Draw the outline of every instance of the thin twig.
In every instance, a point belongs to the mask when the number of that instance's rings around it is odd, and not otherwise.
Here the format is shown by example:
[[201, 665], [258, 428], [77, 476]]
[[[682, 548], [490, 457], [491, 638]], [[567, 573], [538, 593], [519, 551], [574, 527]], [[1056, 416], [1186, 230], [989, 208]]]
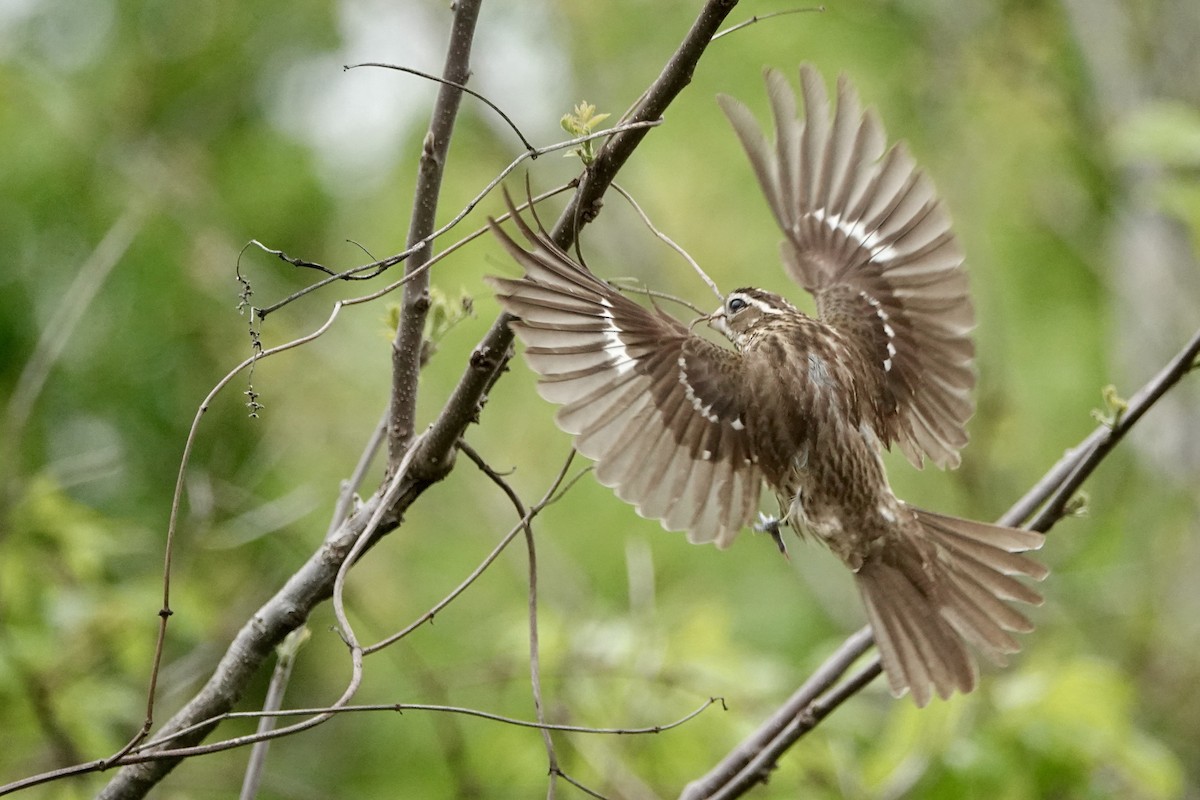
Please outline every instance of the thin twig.
[[385, 411], [368, 440], [350, 477], [341, 483], [337, 500], [326, 535], [327, 539], [334, 536], [351, 512], [356, 494], [365, 479], [366, 474], [385, 441], [388, 413]]
[[[528, 611], [529, 621], [530, 674], [535, 714], [539, 723], [546, 724], [540, 674], [540, 659], [538, 627], [537, 578], [537, 562], [535, 541], [529, 516], [515, 490], [464, 440], [459, 440], [459, 449], [510, 499], [521, 521], [527, 548], [529, 571]], [[558, 759], [550, 732], [542, 727], [543, 743], [547, 753], [549, 782], [548, 791], [548, 800], [553, 800], [556, 794], [555, 776], [559, 773]], [[567, 466], [573, 456], [573, 450], [567, 460]]]
[[569, 783], [589, 796], [601, 800], [608, 800], [605, 795], [600, 794], [586, 786], [561, 770], [559, 770], [557, 774]]
[[612, 188], [630, 204], [653, 234], [677, 252], [686, 260], [701, 279], [710, 289], [719, 300], [723, 301], [724, 297], [715, 283], [703, 270], [684, 248], [680, 246], [654, 225], [648, 216], [630, 194], [614, 182]]
[[380, 502], [375, 508], [363, 530], [359, 534], [346, 557], [340, 565], [333, 584], [332, 603], [340, 634], [352, 653], [362, 651], [346, 612], [344, 602], [344, 587], [349, 571], [370, 544], [384, 517], [392, 507], [404, 484], [421, 440], [419, 436], [411, 445], [389, 480]]
[[816, 12], [823, 13], [826, 9], [824, 5], [814, 7], [789, 9], [760, 15], [755, 15], [744, 21], [722, 30], [712, 37], [713, 41], [762, 21], [781, 16], [801, 13]]
[[664, 300], [684, 307], [702, 317], [710, 314], [698, 306], [685, 299], [673, 294], [650, 288], [642, 284], [638, 279], [618, 276], [613, 278], [604, 279], [620, 292], [648, 297], [658, 300]]
[[[667, 723], [649, 726], [631, 727], [602, 727], [547, 723], [517, 718], [473, 708], [438, 704], [404, 703], [344, 705], [335, 707], [286, 709], [269, 712], [260, 711], [230, 712], [205, 723], [212, 723], [240, 719], [255, 719], [266, 717], [316, 716], [325, 714], [338, 715], [387, 711], [401, 713], [412, 711], [423, 711], [463, 715], [530, 729], [544, 729], [557, 732], [593, 735], [652, 735], [666, 732], [686, 724], [715, 704], [725, 704], [722, 697], [712, 697], [682, 717]], [[169, 743], [171, 739], [156, 739], [144, 744], [140, 750], [149, 750]], [[159, 754], [138, 752], [138, 755]]]
[[298, 347], [319, 337], [332, 326], [344, 303], [336, 302], [324, 324], [309, 334], [268, 350], [254, 353], [229, 372], [216, 384], [197, 409], [184, 446], [173, 495], [164, 550], [162, 589], [162, 604], [158, 613], [159, 624], [147, 691], [147, 705], [142, 727], [123, 748], [103, 761], [106, 765], [115, 764], [149, 733], [152, 724], [158, 677], [161, 665], [169, 619], [173, 614], [170, 605], [170, 588], [175, 541], [187, 470], [201, 421], [214, 399], [241, 371], [250, 367], [258, 360]]
[[[431, 268], [462, 247], [490, 231], [490, 225], [485, 225], [458, 240], [428, 261], [418, 270], [413, 270], [400, 279], [369, 294], [354, 298], [353, 304], [373, 301], [390, 293]], [[529, 207], [531, 203], [537, 203], [573, 188], [574, 183], [567, 183], [546, 191], [533, 198], [530, 202], [524, 203], [517, 207], [517, 212]], [[497, 222], [505, 221], [510, 217], [510, 213], [506, 212], [496, 217]], [[500, 182], [498, 178], [491, 183], [493, 187]]]
[[525, 161], [544, 154], [574, 147], [588, 141], [656, 127], [663, 123], [660, 119], [627, 123], [539, 148], [533, 152], [525, 151], [515, 158], [503, 169], [452, 218], [441, 227], [399, 253], [377, 261], [353, 267], [335, 273], [317, 263], [298, 260], [279, 249], [271, 248], [254, 238], [250, 243], [264, 252], [292, 265], [318, 268], [327, 273], [328, 277], [302, 288], [275, 303], [254, 309], [260, 320], [298, 299], [333, 283], [348, 279], [363, 272], [375, 270], [369, 277], [374, 277], [391, 267], [404, 261], [417, 251], [421, 250], [453, 228], [474, 210], [483, 199], [510, 174]]
[[[275, 728], [277, 717], [272, 713], [282, 708], [283, 699], [290, 679], [298, 650], [309, 637], [310, 631], [306, 626], [292, 632], [277, 649], [278, 659], [270, 681], [263, 705], [263, 714], [256, 729], [259, 734], [267, 733]], [[257, 795], [271, 740], [262, 740], [253, 745], [244, 778], [239, 800], [252, 800]]]
[[417, 70], [409, 67], [379, 62], [365, 62], [342, 67], [345, 71], [363, 67], [374, 67], [394, 70], [407, 73], [451, 87], [471, 95], [481, 101], [495, 111], [515, 133], [527, 151], [533, 153], [537, 150], [529, 142], [515, 123], [501, 108], [484, 95], [473, 90], [464, 83], [460, 83]]
[[549, 505], [557, 501], [563, 494], [559, 489], [573, 460], [575, 450], [571, 450], [562, 467], [542, 499], [530, 509], [522, 518], [499, 542], [482, 562], [453, 590], [428, 611], [404, 628], [379, 642], [364, 648], [364, 653], [368, 655], [385, 648], [405, 637], [418, 628], [433, 620], [437, 614], [467, 589], [496, 559], [516, 536], [523, 531], [525, 524]]

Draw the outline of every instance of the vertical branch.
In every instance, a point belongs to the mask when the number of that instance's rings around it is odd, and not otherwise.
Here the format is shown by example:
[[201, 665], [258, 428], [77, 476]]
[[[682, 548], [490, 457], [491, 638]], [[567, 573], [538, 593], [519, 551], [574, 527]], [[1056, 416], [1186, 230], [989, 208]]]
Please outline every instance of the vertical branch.
[[[415, 276], [405, 286], [402, 302], [402, 311], [394, 340], [392, 357], [393, 379], [388, 425], [389, 469], [395, 468], [412, 438], [425, 323], [430, 302], [428, 270], [422, 269], [432, 256], [432, 241], [411, 255], [406, 264], [406, 273]], [[433, 232], [445, 163], [462, 94], [459, 88], [443, 83], [440, 88], [420, 157], [407, 245], [411, 247]], [[442, 78], [457, 84], [465, 84], [470, 76], [470, 53], [481, 0], [457, 0]]]
[[[279, 711], [282, 707], [285, 692], [290, 679], [298, 650], [311, 634], [309, 628], [303, 626], [291, 632], [277, 648], [277, 663], [268, 686], [267, 695], [263, 705], [263, 712]], [[263, 739], [254, 744], [245, 774], [239, 800], [253, 800], [257, 795], [263, 773], [270, 744], [270, 739]], [[277, 717], [267, 715], [260, 717], [256, 733], [263, 734], [271, 731], [276, 727]]]

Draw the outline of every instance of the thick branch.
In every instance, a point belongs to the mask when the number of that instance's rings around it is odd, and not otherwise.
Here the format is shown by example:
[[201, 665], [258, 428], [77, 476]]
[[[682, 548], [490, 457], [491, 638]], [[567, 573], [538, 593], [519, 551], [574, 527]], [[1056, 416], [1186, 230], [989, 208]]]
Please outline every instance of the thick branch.
[[[470, 74], [470, 53], [481, 0], [460, 0], [455, 5], [454, 19], [443, 74], [446, 83], [441, 84], [421, 153], [407, 244], [408, 248], [426, 238], [434, 230], [442, 177], [462, 93], [456, 84], [465, 84]], [[428, 270], [422, 269], [431, 257], [433, 246], [431, 242], [411, 255], [406, 264], [406, 273], [413, 276], [404, 289], [400, 318], [393, 344], [393, 378], [388, 430], [389, 464], [393, 470], [399, 462], [412, 439], [425, 323], [430, 302]]]
[[[781, 755], [839, 705], [862, 689], [882, 671], [878, 655], [841, 687], [831, 692], [856, 658], [864, 653], [874, 642], [868, 626], [855, 633], [775, 713], [704, 776], [688, 785], [680, 797], [689, 800], [738, 797], [766, 779]], [[1029, 517], [1040, 505], [1045, 507], [1027, 527], [1044, 532], [1062, 517], [1066, 501], [1141, 417], [1195, 365], [1200, 353], [1200, 330], [1185, 347], [1154, 377], [1129, 400], [1127, 410], [1110, 425], [1101, 425], [1060, 460], [1042, 479], [999, 520], [1012, 526]]]

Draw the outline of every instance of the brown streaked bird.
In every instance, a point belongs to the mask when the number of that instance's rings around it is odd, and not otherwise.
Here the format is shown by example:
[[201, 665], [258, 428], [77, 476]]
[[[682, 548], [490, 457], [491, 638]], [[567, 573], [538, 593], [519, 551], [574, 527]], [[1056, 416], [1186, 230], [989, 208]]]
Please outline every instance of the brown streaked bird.
[[1021, 553], [1041, 547], [1042, 534], [950, 517], [913, 507], [894, 497], [880, 455], [894, 444], [919, 468], [925, 456], [940, 467], [957, 467], [973, 405], [973, 314], [961, 252], [943, 205], [902, 144], [886, 149], [883, 128], [844, 78], [839, 81], [836, 109], [831, 110], [822, 79], [812, 67], [801, 68], [804, 120], [797, 119], [796, 97], [783, 75], [769, 70], [766, 79], [777, 132], [773, 147], [740, 102], [720, 97], [785, 237], [782, 250], [787, 273], [816, 298], [817, 318], [804, 314], [779, 295], [756, 288], [737, 289], [706, 320], [732, 342], [732, 349], [710, 342], [665, 312], [635, 303], [577, 263], [545, 236], [513, 216], [530, 249], [522, 248], [492, 222], [503, 245], [525, 270], [523, 279], [490, 279], [537, 374], [541, 396], [563, 406], [556, 418], [581, 453], [595, 460], [597, 479], [669, 530], [686, 530], [690, 541], [727, 546], [756, 515], [763, 482], [778, 497], [782, 522], [829, 547], [854, 573], [893, 694], [910, 691], [917, 705], [974, 688], [978, 676], [967, 643], [998, 664], [1020, 647], [1011, 633], [1031, 631], [1033, 625], [1008, 602], [1041, 603], [1041, 595], [1013, 576], [1043, 579], [1048, 570]]

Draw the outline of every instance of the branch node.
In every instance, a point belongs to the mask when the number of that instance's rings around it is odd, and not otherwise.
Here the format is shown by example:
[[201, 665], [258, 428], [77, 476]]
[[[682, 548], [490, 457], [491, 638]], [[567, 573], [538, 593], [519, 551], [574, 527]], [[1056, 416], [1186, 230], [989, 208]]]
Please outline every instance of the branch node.
[[476, 348], [471, 354], [469, 358], [469, 363], [472, 370], [481, 371], [488, 373], [492, 372], [498, 365], [498, 361], [494, 354], [488, 348]]

